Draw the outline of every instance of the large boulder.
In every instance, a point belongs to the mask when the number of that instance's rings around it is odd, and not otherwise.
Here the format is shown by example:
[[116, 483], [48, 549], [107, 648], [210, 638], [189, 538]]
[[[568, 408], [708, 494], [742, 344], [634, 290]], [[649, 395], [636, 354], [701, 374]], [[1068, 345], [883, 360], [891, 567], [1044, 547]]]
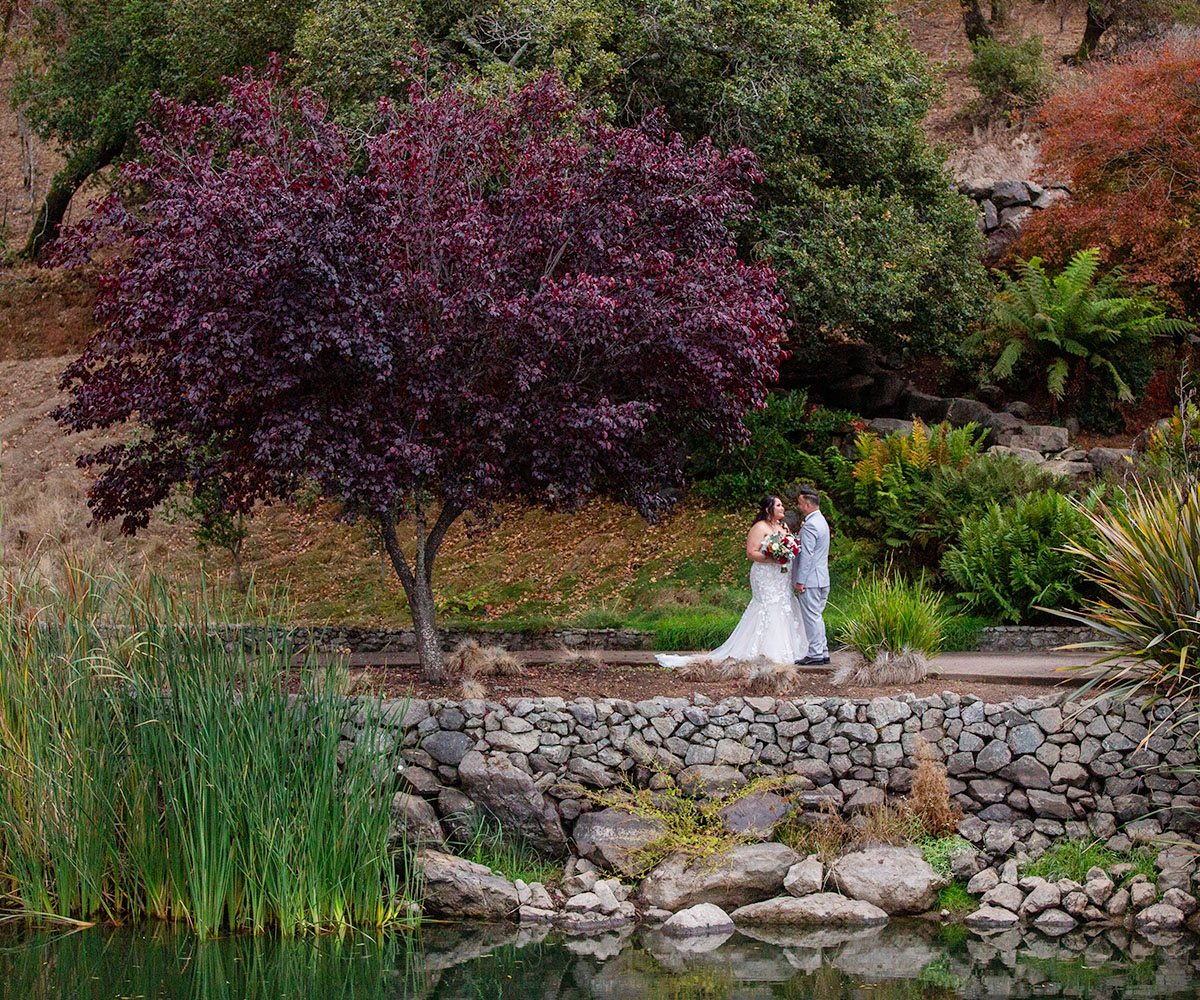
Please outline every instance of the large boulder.
[[393, 838], [404, 843], [411, 849], [416, 850], [423, 848], [441, 848], [445, 841], [445, 834], [434, 809], [426, 800], [418, 796], [399, 791], [393, 797], [391, 805], [391, 813], [394, 825], [393, 830]]
[[516, 914], [519, 905], [517, 889], [510, 880], [494, 874], [488, 868], [465, 859], [431, 850], [422, 850], [415, 855], [415, 866], [423, 884], [424, 910], [432, 915], [455, 918], [472, 918], [486, 920], [500, 920]]
[[966, 925], [973, 930], [981, 931], [1004, 930], [1014, 927], [1020, 922], [1016, 913], [1001, 907], [989, 905], [983, 905], [968, 915], [965, 919]]
[[775, 896], [781, 892], [789, 869], [801, 859], [789, 847], [775, 843], [739, 846], [719, 857], [692, 859], [682, 854], [673, 854], [657, 866], [643, 882], [638, 895], [644, 905], [674, 912], [704, 902], [712, 903], [726, 910]]
[[909, 914], [925, 912], [936, 905], [938, 891], [947, 881], [935, 872], [917, 849], [886, 846], [878, 846], [851, 853], [840, 858], [830, 867], [830, 875], [835, 885], [849, 897], [871, 903], [889, 914]]
[[634, 814], [618, 808], [608, 808], [603, 810], [582, 815], [577, 821], [573, 832], [578, 854], [597, 865], [618, 871], [628, 876], [638, 875], [641, 871], [636, 852], [665, 835], [666, 829], [660, 820]]
[[747, 785], [747, 779], [738, 768], [723, 764], [706, 765], [696, 764], [685, 768], [677, 777], [679, 788], [686, 796], [699, 797], [721, 798]]
[[661, 929], [664, 934], [675, 936], [690, 936], [716, 934], [727, 934], [735, 929], [734, 922], [721, 908], [709, 903], [702, 903], [677, 912], [664, 922]]
[[729, 832], [758, 839], [769, 839], [773, 833], [775, 826], [790, 814], [793, 807], [783, 798], [777, 794], [763, 791], [745, 795], [720, 810], [721, 821]]
[[850, 899], [835, 893], [816, 893], [801, 897], [783, 896], [745, 905], [735, 910], [730, 915], [736, 924], [817, 925], [870, 926], [887, 923], [888, 913], [868, 902]]
[[537, 788], [531, 776], [512, 764], [504, 754], [487, 757], [474, 749], [464, 756], [459, 765], [459, 779], [463, 793], [496, 818], [505, 832], [522, 836], [533, 849], [550, 856], [563, 856], [567, 849], [567, 839], [556, 809]]

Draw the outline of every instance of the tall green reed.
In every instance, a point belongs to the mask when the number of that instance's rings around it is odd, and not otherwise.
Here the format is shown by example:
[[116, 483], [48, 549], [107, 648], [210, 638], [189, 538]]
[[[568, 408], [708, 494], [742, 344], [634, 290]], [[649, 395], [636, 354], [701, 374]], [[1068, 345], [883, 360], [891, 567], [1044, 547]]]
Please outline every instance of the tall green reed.
[[[404, 922], [411, 890], [406, 860], [393, 855], [390, 781], [399, 766], [397, 733], [383, 726], [375, 708], [345, 698], [297, 657], [286, 638], [227, 646], [213, 633], [204, 599], [186, 600], [158, 579], [103, 578], [68, 565], [64, 587], [9, 582], [0, 601], [0, 891], [15, 911], [86, 920], [152, 917], [184, 921], [205, 937], [227, 929], [295, 931], [353, 926], [378, 927]], [[354, 743], [342, 738], [347, 726], [360, 731]]]

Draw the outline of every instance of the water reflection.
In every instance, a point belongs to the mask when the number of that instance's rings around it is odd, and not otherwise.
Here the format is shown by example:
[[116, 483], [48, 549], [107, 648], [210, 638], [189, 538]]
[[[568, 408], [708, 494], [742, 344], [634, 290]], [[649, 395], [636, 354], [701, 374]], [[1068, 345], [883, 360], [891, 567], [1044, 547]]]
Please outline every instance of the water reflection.
[[1074, 932], [1058, 939], [1012, 931], [982, 939], [962, 929], [912, 921], [872, 930], [758, 929], [717, 938], [677, 942], [649, 929], [579, 940], [505, 926], [426, 925], [418, 936], [375, 939], [353, 935], [289, 941], [244, 937], [204, 942], [166, 927], [140, 931], [92, 929], [69, 934], [37, 933], [0, 937], [0, 1000], [358, 1000], [604, 1000], [633, 997], [642, 1000], [966, 1000], [992, 998], [1019, 1000], [1055, 996], [1108, 1000], [1173, 997], [1200, 1000], [1200, 946], [1192, 935], [1149, 940], [1111, 929]]

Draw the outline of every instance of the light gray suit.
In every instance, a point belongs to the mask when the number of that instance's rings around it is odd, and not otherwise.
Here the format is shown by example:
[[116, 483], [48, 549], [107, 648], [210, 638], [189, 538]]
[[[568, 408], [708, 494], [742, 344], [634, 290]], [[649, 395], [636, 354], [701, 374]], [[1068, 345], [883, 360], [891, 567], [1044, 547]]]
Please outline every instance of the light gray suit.
[[830, 534], [828, 524], [819, 509], [806, 517], [799, 534], [801, 551], [791, 562], [789, 581], [792, 586], [800, 584], [805, 587], [804, 593], [797, 595], [808, 643], [807, 657], [821, 658], [829, 656], [823, 614], [828, 600], [830, 585], [828, 562]]

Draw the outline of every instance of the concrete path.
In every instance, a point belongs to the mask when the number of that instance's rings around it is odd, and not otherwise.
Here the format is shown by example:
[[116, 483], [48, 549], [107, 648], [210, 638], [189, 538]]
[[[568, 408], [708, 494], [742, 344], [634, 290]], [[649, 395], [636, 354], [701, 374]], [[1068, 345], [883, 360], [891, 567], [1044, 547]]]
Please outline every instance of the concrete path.
[[[930, 676], [965, 683], [1025, 684], [1039, 686], [1083, 683], [1088, 672], [1079, 668], [1091, 664], [1096, 657], [1090, 654], [1044, 651], [1040, 652], [1004, 653], [958, 652], [940, 654], [931, 661]], [[408, 652], [354, 653], [349, 658], [349, 666], [364, 667], [408, 666], [418, 663], [417, 654]], [[611, 665], [649, 665], [655, 662], [654, 653], [646, 651], [597, 651], [598, 656]], [[515, 655], [522, 663], [547, 664], [562, 662], [577, 653], [561, 650], [516, 651]], [[803, 671], [818, 674], [831, 673], [850, 654], [836, 651], [829, 666], [801, 667]]]

